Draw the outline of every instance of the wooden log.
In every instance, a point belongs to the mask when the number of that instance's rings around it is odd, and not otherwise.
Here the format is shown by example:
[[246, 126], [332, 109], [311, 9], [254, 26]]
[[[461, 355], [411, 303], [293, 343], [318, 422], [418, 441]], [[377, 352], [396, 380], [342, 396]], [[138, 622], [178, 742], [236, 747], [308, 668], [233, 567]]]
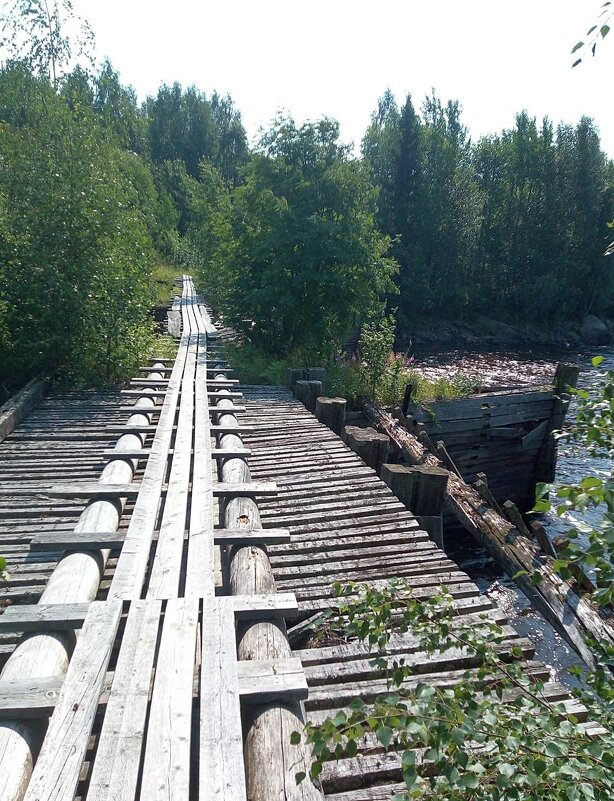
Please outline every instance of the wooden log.
[[[299, 745], [291, 745], [290, 738], [293, 731], [303, 732], [304, 714], [299, 700], [288, 700], [276, 700], [253, 706], [244, 717], [244, 750], [248, 798], [252, 801], [269, 801], [274, 798], [282, 798], [286, 801], [318, 801], [323, 797], [313, 784], [307, 780], [297, 786], [294, 774], [299, 771], [309, 772], [310, 756], [303, 739]], [[270, 561], [264, 547], [244, 546], [232, 550], [229, 567], [229, 584], [232, 595], [258, 595], [276, 593], [276, 586]], [[238, 660], [255, 660], [286, 659], [292, 657], [284, 621], [280, 619], [242, 621], [237, 628]], [[260, 529], [262, 525], [257, 505], [252, 498], [235, 498], [225, 503], [222, 514], [223, 525], [230, 530], [240, 527]], [[221, 480], [226, 483], [247, 483], [252, 479], [246, 460], [229, 458], [221, 466]], [[229, 433], [221, 438], [220, 447], [235, 448], [243, 446], [239, 435]], [[221, 401], [229, 410], [220, 419], [230, 429], [239, 425], [232, 411], [232, 401]]]
[[[508, 500], [503, 503], [503, 510], [505, 515], [521, 534], [530, 540], [532, 538], [531, 533], [524, 520], [518, 508], [511, 500]], [[543, 548], [544, 552], [554, 556], [555, 555], [554, 550], [550, 547]]]
[[482, 498], [493, 507], [495, 511], [502, 516], [504, 516], [502, 510], [494, 496], [490, 490], [486, 473], [480, 472], [477, 475], [477, 480], [474, 484], [474, 486]]
[[438, 440], [435, 444], [436, 453], [449, 471], [456, 473], [455, 474], [460, 478], [462, 478], [461, 473], [452, 459], [446, 448], [445, 444], [442, 440]]
[[25, 417], [42, 399], [48, 391], [51, 385], [51, 376], [34, 378], [4, 404], [0, 408], [0, 443], [6, 438]]
[[346, 426], [344, 430], [344, 440], [349, 447], [369, 466], [379, 473], [383, 464], [387, 461], [390, 450], [390, 439], [387, 435], [379, 433], [370, 427], [364, 428], [353, 426]]
[[294, 392], [296, 399], [302, 403], [311, 413], [315, 412], [317, 398], [322, 395], [323, 389], [323, 385], [321, 381], [315, 380], [297, 380], [294, 386]]
[[332, 430], [336, 434], [341, 435], [344, 429], [347, 401], [345, 398], [319, 396], [316, 400], [315, 415], [318, 420]]
[[[532, 542], [521, 536], [515, 528], [488, 506], [473, 488], [451, 473], [448, 480], [445, 499], [446, 509], [487, 549], [538, 609], [544, 615], [590, 666], [597, 664], [594, 655], [586, 642], [590, 638], [603, 641], [610, 646], [614, 646], [614, 626], [611, 620], [605, 620], [589, 598], [578, 596], [569, 582], [564, 581], [553, 571], [551, 563]], [[365, 404], [364, 411], [369, 420], [387, 434], [401, 449], [404, 456], [410, 463], [442, 466], [437, 457], [428, 453], [413, 435], [401, 428], [391, 416], [371, 404]], [[541, 579], [535, 585], [531, 579], [536, 572]]]

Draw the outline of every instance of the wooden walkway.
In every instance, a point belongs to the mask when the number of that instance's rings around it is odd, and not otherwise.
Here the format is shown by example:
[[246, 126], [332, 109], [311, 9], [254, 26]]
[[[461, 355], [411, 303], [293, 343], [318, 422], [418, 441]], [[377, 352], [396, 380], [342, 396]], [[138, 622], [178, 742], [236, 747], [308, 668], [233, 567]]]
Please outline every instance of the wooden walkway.
[[[7, 660], [0, 678], [0, 776], [7, 779], [0, 801], [210, 799], [269, 801], [280, 797], [308, 801], [324, 797], [338, 801], [383, 801], [402, 789], [400, 755], [366, 740], [360, 757], [329, 763], [322, 775], [322, 789], [294, 784], [294, 773], [304, 765], [305, 751], [290, 745], [290, 734], [303, 726], [303, 715], [315, 723], [345, 707], [358, 695], [369, 701], [387, 685], [363, 644], [307, 648], [308, 618], [334, 604], [332, 581], [382, 582], [393, 577], [407, 577], [417, 598], [432, 598], [446, 584], [460, 614], [477, 623], [484, 612], [504, 626], [504, 616], [428, 538], [412, 515], [366, 465], [284, 389], [244, 386], [240, 397], [231, 372], [216, 352], [214, 328], [186, 276], [181, 305], [182, 333], [176, 360], [161, 360], [146, 368], [122, 395], [52, 396], [0, 446], [0, 550], [8, 556], [14, 580], [3, 593], [12, 603], [0, 617], [0, 635]], [[415, 666], [422, 680], [450, 687], [475, 665], [460, 652], [435, 657], [419, 652], [410, 634], [395, 638], [394, 652]], [[532, 645], [507, 627], [503, 651], [520, 645], [528, 673], [548, 681], [548, 669], [533, 661]], [[560, 684], [546, 683], [547, 696], [582, 714]], [[40, 722], [50, 719], [44, 738]]]

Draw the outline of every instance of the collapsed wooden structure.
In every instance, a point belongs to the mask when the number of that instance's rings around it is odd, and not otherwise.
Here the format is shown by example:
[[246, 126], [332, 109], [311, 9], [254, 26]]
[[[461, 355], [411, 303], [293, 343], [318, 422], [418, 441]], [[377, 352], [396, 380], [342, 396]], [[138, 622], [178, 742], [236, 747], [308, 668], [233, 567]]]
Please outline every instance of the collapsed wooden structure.
[[562, 427], [569, 399], [568, 387], [576, 385], [579, 368], [558, 364], [553, 387], [540, 389], [520, 388], [477, 394], [466, 398], [429, 403], [422, 406], [413, 405], [408, 397], [403, 405], [403, 424], [414, 436], [424, 432], [433, 442], [442, 441], [454, 465], [467, 483], [473, 483], [483, 474], [487, 474], [489, 489], [500, 504], [509, 499], [523, 511], [529, 510], [534, 505], [537, 482], [550, 483], [555, 480], [556, 458], [556, 444], [551, 432]]
[[[0, 632], [23, 633], [0, 674], [0, 801], [47, 799], [255, 799], [332, 799], [336, 801], [383, 801], [402, 789], [401, 753], [365, 740], [358, 756], [328, 763], [317, 787], [308, 782], [297, 785], [293, 776], [308, 763], [308, 754], [290, 742], [292, 732], [344, 709], [358, 695], [367, 700], [386, 689], [386, 675], [363, 643], [310, 648], [307, 636], [312, 615], [335, 606], [333, 581], [385, 582], [392, 577], [406, 577], [416, 598], [432, 598], [446, 585], [463, 620], [481, 626], [484, 614], [506, 628], [502, 651], [511, 660], [519, 646], [527, 675], [545, 681], [544, 694], [582, 719], [587, 715], [540, 663], [533, 661], [533, 646], [508, 626], [505, 617], [428, 537], [413, 515], [363, 461], [282, 388], [242, 387], [242, 405], [230, 370], [216, 352], [215, 331], [186, 276], [179, 308], [183, 324], [177, 359], [153, 362], [123, 395], [135, 405], [112, 404], [107, 426], [91, 422], [91, 446], [106, 463], [96, 483], [92, 456], [81, 465], [78, 444], [88, 437], [75, 431], [74, 418], [58, 418], [47, 428], [43, 414], [8, 437], [0, 452], [0, 521], [11, 543], [19, 539], [23, 569], [36, 564], [42, 595], [11, 595], [16, 603], [0, 614]], [[421, 653], [409, 633], [394, 640], [395, 656], [414, 666], [421, 680], [448, 688], [479, 667], [467, 653]], [[118, 436], [115, 448], [108, 448], [108, 436]], [[285, 617], [297, 616], [287, 632]], [[26, 464], [34, 473], [22, 476]]]

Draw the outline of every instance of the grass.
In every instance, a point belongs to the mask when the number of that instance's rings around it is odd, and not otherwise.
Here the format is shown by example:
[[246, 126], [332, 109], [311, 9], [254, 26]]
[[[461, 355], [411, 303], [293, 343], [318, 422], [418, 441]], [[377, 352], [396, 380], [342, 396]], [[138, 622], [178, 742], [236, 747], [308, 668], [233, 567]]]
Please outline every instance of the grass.
[[475, 392], [479, 386], [479, 380], [463, 376], [442, 377], [435, 380], [431, 380], [421, 375], [419, 371], [407, 365], [405, 357], [390, 353], [385, 367], [380, 373], [375, 383], [371, 384], [371, 376], [365, 365], [358, 360], [335, 364], [328, 368], [328, 393], [347, 398], [350, 405], [358, 409], [365, 400], [372, 401], [382, 406], [394, 406], [402, 403], [407, 385], [412, 385], [412, 399], [415, 404], [421, 405], [436, 401], [456, 399], [467, 397]]
[[251, 344], [246, 342], [238, 346], [226, 341], [223, 345], [223, 355], [233, 368], [238, 379], [245, 384], [286, 385], [287, 368], [296, 365], [291, 358], [285, 359], [277, 359], [270, 356]]
[[173, 296], [177, 294], [178, 290], [174, 282], [181, 271], [179, 267], [165, 264], [160, 264], [153, 270], [152, 277], [154, 285], [154, 306], [168, 307]]
[[[415, 368], [408, 366], [406, 358], [392, 353], [373, 388], [372, 375], [364, 363], [356, 359], [335, 362], [327, 366], [327, 378], [324, 390], [327, 395], [345, 397], [352, 408], [359, 409], [366, 399], [383, 406], [400, 405], [404, 398], [406, 386], [412, 385], [412, 400], [418, 405], [436, 401], [462, 398], [473, 394], [479, 386], [479, 380], [463, 376], [443, 377], [433, 380], [426, 379]], [[301, 366], [296, 358], [273, 358], [249, 343], [238, 345], [225, 342], [223, 346], [224, 356], [235, 370], [237, 378], [244, 384], [286, 385], [288, 368]]]

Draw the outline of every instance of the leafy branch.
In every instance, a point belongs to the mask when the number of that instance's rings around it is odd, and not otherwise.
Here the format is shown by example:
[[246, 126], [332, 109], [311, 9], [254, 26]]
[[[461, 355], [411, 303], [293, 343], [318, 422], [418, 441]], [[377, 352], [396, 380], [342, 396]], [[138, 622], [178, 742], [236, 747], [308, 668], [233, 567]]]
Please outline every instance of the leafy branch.
[[[408, 583], [395, 579], [383, 588], [357, 584], [335, 585], [335, 595], [342, 600], [336, 613], [326, 613], [316, 626], [343, 639], [367, 643], [375, 650], [372, 665], [382, 671], [388, 687], [369, 704], [358, 698], [319, 725], [307, 725], [306, 737], [312, 748], [311, 778], [318, 778], [330, 760], [359, 757], [381, 750], [396, 750], [406, 790], [397, 799], [421, 798], [482, 801], [504, 799], [608, 799], [614, 789], [614, 738], [605, 731], [614, 725], [614, 711], [611, 699], [612, 685], [602, 676], [592, 684], [585, 700], [604, 728], [598, 739], [590, 736], [585, 726], [561, 704], [548, 700], [546, 685], [525, 675], [518, 661], [523, 652], [506, 641], [506, 631], [484, 615], [470, 623], [459, 614], [444, 586], [435, 598], [423, 602], [413, 598]], [[456, 684], [439, 686], [416, 680], [408, 657], [393, 654], [404, 646], [406, 650], [440, 656], [454, 648], [469, 667]], [[399, 635], [410, 632], [410, 639], [398, 640]], [[293, 734], [293, 743], [300, 740], [298, 733]]]
[[[591, 26], [587, 32], [586, 39], [578, 41], [572, 49], [572, 55], [589, 50], [594, 58], [595, 55], [598, 42], [606, 37], [611, 29], [609, 24], [614, 14], [614, 10], [610, 1], [602, 4], [596, 23]], [[582, 57], [578, 57], [572, 65], [572, 68], [577, 66], [583, 61]]]

